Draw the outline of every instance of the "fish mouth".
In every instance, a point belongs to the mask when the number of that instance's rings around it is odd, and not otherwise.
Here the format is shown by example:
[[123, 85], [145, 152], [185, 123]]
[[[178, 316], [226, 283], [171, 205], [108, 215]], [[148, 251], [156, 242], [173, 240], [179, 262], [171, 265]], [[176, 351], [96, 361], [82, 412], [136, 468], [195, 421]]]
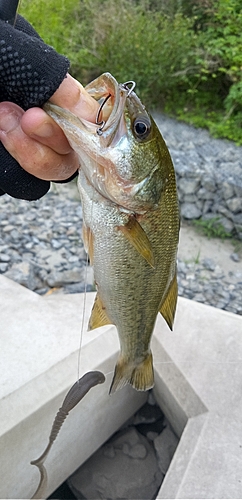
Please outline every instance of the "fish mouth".
[[102, 143], [108, 146], [113, 134], [116, 130], [119, 124], [123, 114], [127, 98], [129, 94], [130, 90], [124, 86], [119, 84], [112, 75], [108, 73], [105, 73], [87, 85], [85, 89], [95, 100], [99, 102], [100, 106], [96, 119], [96, 123], [94, 123], [78, 117], [68, 110], [48, 102], [42, 107], [59, 125], [68, 136], [67, 124], [69, 121], [70, 126], [77, 128], [79, 132], [94, 134], [97, 134], [102, 137]]
[[110, 73], [105, 73], [84, 88], [90, 95], [92, 97], [100, 103], [100, 107], [96, 119], [97, 132], [99, 136], [102, 136], [102, 141], [107, 146], [109, 146], [114, 134], [115, 134], [122, 118], [127, 98], [130, 93], [130, 89], [124, 85], [120, 85]]
[[136, 177], [132, 177], [126, 165], [123, 170], [119, 168], [129, 148], [130, 139], [127, 122], [127, 116], [143, 111], [144, 107], [134, 92], [127, 84], [119, 84], [111, 74], [105, 73], [85, 87], [89, 94], [101, 104], [97, 115], [96, 124], [79, 118], [69, 111], [47, 102], [44, 108], [63, 130], [71, 146], [78, 155], [81, 169], [89, 182], [103, 197], [126, 210], [142, 214], [154, 206], [154, 196], [147, 193], [150, 185], [155, 192], [153, 186], [156, 184], [152, 180], [156, 175], [158, 168], [155, 164], [152, 170]]

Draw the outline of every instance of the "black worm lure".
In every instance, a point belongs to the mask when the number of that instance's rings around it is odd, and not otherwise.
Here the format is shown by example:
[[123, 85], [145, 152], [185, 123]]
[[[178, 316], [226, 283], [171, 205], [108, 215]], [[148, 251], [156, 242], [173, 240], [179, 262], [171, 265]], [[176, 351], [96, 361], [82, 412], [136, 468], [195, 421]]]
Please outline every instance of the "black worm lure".
[[82, 399], [89, 391], [93, 387], [104, 382], [105, 378], [104, 374], [98, 371], [93, 371], [87, 373], [74, 384], [68, 392], [61, 407], [58, 411], [52, 426], [47, 447], [39, 458], [30, 462], [32, 466], [35, 465], [39, 468], [40, 474], [40, 481], [37, 489], [31, 499], [43, 498], [43, 491], [45, 490], [47, 482], [47, 471], [43, 464], [59, 432], [64, 421], [70, 412]]

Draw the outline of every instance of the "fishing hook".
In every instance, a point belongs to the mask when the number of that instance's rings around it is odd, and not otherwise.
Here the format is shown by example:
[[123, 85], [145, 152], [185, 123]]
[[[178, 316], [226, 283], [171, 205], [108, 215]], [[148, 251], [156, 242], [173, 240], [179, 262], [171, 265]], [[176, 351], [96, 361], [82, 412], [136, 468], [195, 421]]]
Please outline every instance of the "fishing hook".
[[103, 126], [104, 127], [106, 122], [104, 120], [100, 121], [99, 120], [101, 112], [108, 99], [111, 97], [111, 94], [107, 94], [109, 95], [104, 99], [99, 108], [97, 113], [96, 120], [96, 124], [99, 125], [99, 129], [98, 127], [97, 132], [98, 135], [102, 135]]
[[[128, 92], [127, 96], [128, 98], [134, 89], [136, 85], [136, 82], [132, 81], [128, 81], [120, 85], [123, 87], [127, 90], [128, 90]], [[131, 87], [128, 86], [131, 85]]]
[[[104, 126], [106, 122], [104, 120], [100, 121], [99, 120], [101, 112], [108, 99], [111, 97], [111, 94], [107, 94], [109, 95], [104, 99], [99, 108], [97, 113], [96, 120], [96, 124], [99, 125], [99, 126], [96, 132], [97, 132], [98, 135], [102, 135]], [[120, 85], [126, 90], [128, 90], [127, 96], [128, 98], [136, 86], [136, 82], [132, 81], [128, 81]], [[131, 87], [128, 86], [132, 85], [131, 86]]]

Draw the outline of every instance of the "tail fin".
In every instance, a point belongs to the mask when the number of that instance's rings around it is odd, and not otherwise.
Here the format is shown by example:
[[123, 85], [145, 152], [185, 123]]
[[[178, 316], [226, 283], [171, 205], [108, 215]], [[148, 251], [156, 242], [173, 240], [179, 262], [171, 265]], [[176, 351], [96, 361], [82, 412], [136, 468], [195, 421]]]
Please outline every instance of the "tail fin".
[[150, 389], [154, 386], [154, 379], [153, 364], [152, 353], [150, 352], [142, 362], [134, 366], [134, 363], [127, 363], [124, 358], [120, 356], [117, 362], [115, 369], [114, 375], [110, 389], [109, 393], [111, 394], [115, 392], [123, 387], [128, 383], [132, 385], [136, 390], [143, 391]]

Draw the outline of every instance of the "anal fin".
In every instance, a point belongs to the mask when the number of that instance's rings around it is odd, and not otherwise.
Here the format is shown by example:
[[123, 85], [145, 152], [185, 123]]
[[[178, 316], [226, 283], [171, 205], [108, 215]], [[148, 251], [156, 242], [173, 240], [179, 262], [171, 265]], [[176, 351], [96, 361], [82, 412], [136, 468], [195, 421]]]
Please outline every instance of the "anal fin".
[[153, 353], [149, 352], [143, 361], [139, 363], [135, 366], [134, 362], [126, 362], [124, 357], [120, 356], [116, 365], [114, 375], [110, 389], [109, 393], [111, 394], [115, 392], [123, 387], [127, 384], [131, 384], [136, 390], [141, 391], [145, 391], [150, 389], [154, 386], [154, 382], [153, 361], [152, 354]]
[[104, 326], [108, 324], [112, 324], [112, 323], [108, 317], [107, 312], [106, 314], [106, 309], [103, 304], [100, 297], [98, 292], [97, 292], [89, 321], [88, 327], [88, 331], [92, 330], [99, 327]]
[[167, 293], [165, 299], [162, 304], [159, 311], [167, 323], [170, 329], [171, 329], [172, 331], [175, 314], [176, 309], [178, 292], [177, 279], [177, 274], [175, 273], [174, 277], [171, 283]]
[[141, 256], [148, 262], [151, 267], [155, 268], [155, 261], [153, 251], [149, 240], [144, 230], [134, 216], [130, 216], [127, 224], [115, 227], [120, 230]]

